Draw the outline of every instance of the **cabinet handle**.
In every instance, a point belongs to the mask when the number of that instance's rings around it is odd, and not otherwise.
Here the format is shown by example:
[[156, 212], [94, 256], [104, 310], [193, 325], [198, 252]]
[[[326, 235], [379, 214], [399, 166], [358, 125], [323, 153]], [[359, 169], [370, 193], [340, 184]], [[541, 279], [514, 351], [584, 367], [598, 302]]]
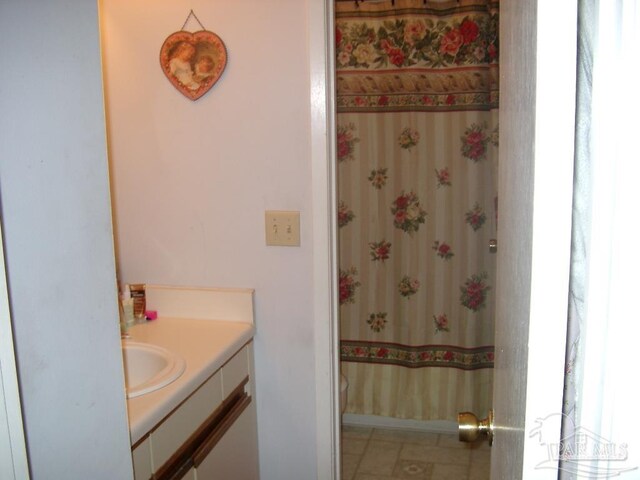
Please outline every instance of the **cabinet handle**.
[[251, 402], [251, 397], [245, 393], [224, 418], [211, 433], [203, 443], [196, 451], [192, 457], [194, 466], [197, 468], [208, 455], [211, 451], [223, 437], [228, 430], [229, 430]]

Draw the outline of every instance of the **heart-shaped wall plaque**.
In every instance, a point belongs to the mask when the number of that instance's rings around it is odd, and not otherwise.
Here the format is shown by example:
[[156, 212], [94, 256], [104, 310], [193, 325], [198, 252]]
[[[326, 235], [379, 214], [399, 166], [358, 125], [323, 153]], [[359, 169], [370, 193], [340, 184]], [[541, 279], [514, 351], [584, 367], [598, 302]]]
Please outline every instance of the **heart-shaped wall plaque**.
[[218, 35], [210, 31], [203, 30], [195, 32], [181, 31], [171, 34], [163, 43], [160, 53], [160, 60], [161, 66], [166, 76], [175, 88], [188, 98], [195, 101], [209, 91], [222, 75], [227, 62], [227, 53], [225, 45]]

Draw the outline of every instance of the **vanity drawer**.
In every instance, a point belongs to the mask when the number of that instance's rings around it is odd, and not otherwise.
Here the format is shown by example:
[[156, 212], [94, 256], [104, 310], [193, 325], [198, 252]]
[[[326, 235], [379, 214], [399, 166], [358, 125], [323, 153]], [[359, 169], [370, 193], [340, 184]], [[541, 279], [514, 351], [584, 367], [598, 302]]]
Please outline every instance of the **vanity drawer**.
[[222, 378], [223, 398], [228, 397], [235, 389], [242, 382], [249, 376], [249, 362], [248, 347], [246, 346], [240, 350], [221, 368]]
[[213, 449], [196, 462], [197, 478], [202, 479], [258, 480], [258, 467], [257, 434], [255, 405], [247, 406], [243, 411], [240, 405], [238, 415]]
[[207, 418], [222, 402], [224, 397], [222, 386], [222, 371], [219, 370], [200, 387], [150, 434], [151, 441], [152, 465], [153, 471], [157, 471]]

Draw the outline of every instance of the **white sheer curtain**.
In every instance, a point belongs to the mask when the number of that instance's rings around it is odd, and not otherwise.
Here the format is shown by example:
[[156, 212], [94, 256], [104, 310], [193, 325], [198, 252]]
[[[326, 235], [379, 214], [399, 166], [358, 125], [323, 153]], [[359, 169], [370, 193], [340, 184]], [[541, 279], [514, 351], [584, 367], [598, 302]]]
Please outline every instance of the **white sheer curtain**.
[[636, 90], [640, 85], [640, 0], [580, 0], [580, 56], [578, 64], [578, 94], [572, 273], [570, 307], [569, 379], [565, 407], [569, 420], [565, 422], [564, 439], [572, 440], [574, 433], [592, 433], [598, 435], [592, 442], [609, 442], [607, 453], [596, 460], [589, 449], [586, 454], [571, 457], [561, 464], [561, 478], [604, 478], [623, 471], [621, 478], [640, 478], [640, 470], [625, 471], [640, 466], [640, 442], [636, 440], [640, 423], [635, 412], [639, 394], [640, 306], [640, 119], [640, 96]]

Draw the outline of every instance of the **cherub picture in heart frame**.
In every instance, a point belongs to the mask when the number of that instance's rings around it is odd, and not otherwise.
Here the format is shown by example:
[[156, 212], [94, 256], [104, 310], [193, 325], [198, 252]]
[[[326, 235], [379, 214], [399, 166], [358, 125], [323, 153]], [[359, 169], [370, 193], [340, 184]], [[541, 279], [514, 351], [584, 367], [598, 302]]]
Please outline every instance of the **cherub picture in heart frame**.
[[165, 74], [174, 87], [189, 99], [196, 100], [204, 95], [220, 78], [225, 68], [227, 61], [227, 53], [225, 45], [220, 38], [213, 32], [204, 30], [195, 32], [180, 31], [172, 34], [164, 41], [160, 53], [160, 63]]

